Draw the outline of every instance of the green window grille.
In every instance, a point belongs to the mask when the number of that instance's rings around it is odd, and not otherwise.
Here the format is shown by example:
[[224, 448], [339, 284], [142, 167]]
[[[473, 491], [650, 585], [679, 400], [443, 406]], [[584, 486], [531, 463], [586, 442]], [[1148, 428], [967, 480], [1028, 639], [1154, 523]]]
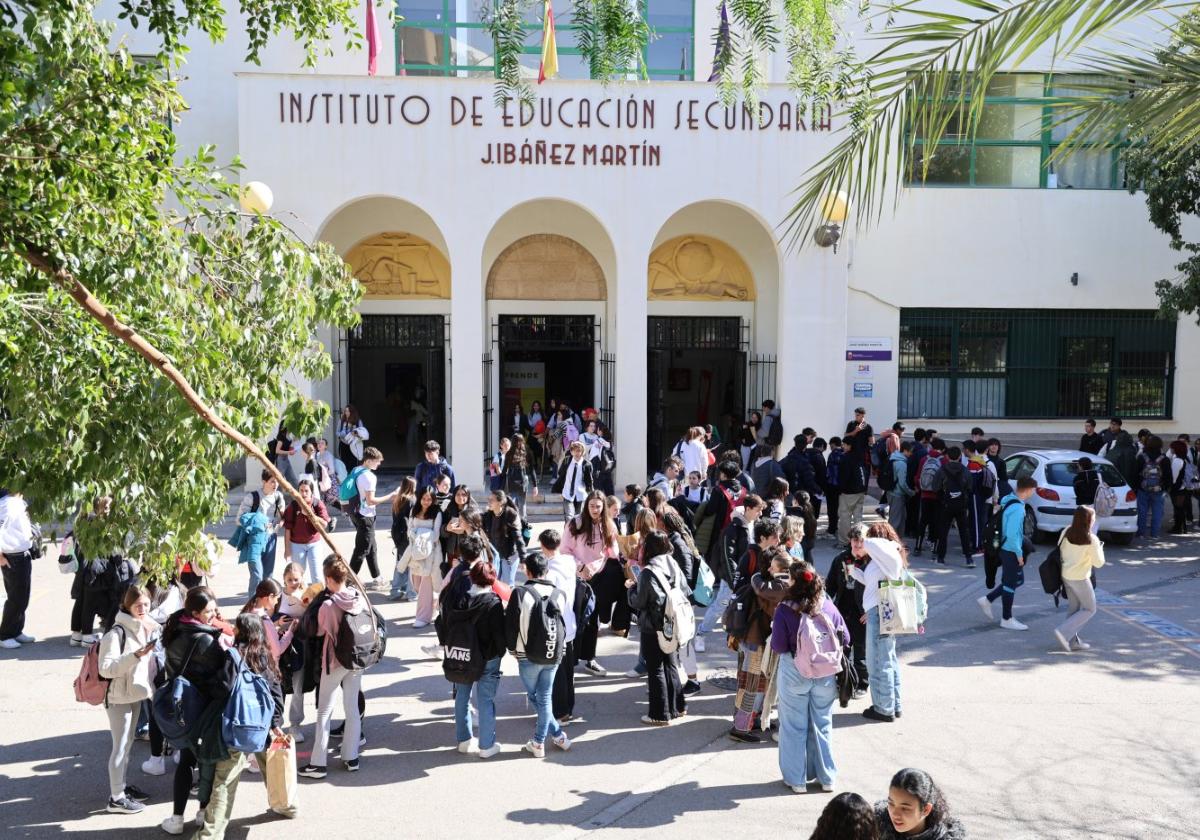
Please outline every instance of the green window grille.
[[[1060, 118], [1051, 104], [1086, 94], [1080, 86], [1096, 80], [1097, 76], [1061, 74], [998, 74], [990, 81], [973, 143], [965, 133], [957, 115], [952, 118], [942, 138], [916, 137], [910, 184], [933, 187], [954, 186], [1019, 188], [1124, 189], [1125, 177], [1119, 148], [1104, 148], [1098, 145], [1083, 145], [1066, 158], [1049, 165], [1049, 158], [1074, 127], [1074, 122], [1058, 124]], [[921, 183], [921, 168], [927, 158], [929, 166], [925, 181]]]
[[[397, 14], [404, 17], [395, 26], [397, 75], [417, 76], [495, 77], [494, 45], [483, 20], [482, 12], [490, 0], [397, 0]], [[694, 5], [692, 0], [646, 0], [646, 16], [653, 33], [642, 51], [650, 79], [687, 81], [694, 79]], [[554, 5], [556, 38], [560, 79], [587, 79], [590, 75], [589, 65], [577, 46], [579, 27], [573, 21], [573, 5], [565, 0]], [[530, 79], [536, 78], [541, 52], [543, 6], [535, 2], [525, 13], [526, 38], [521, 63]]]
[[1171, 418], [1176, 322], [1159, 318], [1153, 309], [1122, 312], [1072, 310], [901, 309], [900, 319], [898, 416], [906, 418], [1062, 418], [1115, 415], [1139, 418]]

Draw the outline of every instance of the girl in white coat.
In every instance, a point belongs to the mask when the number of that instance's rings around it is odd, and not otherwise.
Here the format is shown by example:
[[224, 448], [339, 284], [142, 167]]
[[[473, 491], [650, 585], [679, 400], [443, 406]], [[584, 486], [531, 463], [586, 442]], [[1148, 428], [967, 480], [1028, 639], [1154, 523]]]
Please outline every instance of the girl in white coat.
[[110, 680], [105, 702], [112, 738], [108, 767], [110, 795], [106, 810], [113, 813], [138, 813], [145, 807], [142, 803], [148, 796], [138, 788], [126, 784], [130, 755], [141, 705], [153, 692], [152, 654], [158, 641], [159, 624], [149, 617], [150, 596], [141, 586], [134, 584], [127, 588], [113, 626], [101, 639], [98, 658], [100, 675]]

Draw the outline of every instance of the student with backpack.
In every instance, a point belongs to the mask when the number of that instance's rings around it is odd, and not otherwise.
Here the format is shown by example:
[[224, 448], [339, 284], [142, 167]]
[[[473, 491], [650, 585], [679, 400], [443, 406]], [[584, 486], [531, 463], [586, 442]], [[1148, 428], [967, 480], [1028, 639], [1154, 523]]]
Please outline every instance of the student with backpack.
[[[368, 622], [374, 625], [374, 616], [365, 596], [350, 584], [350, 570], [341, 560], [331, 557], [326, 559], [323, 569], [326, 590], [317, 614], [317, 628], [320, 681], [314, 741], [310, 762], [298, 772], [308, 778], [325, 779], [330, 726], [336, 692], [341, 688], [345, 722], [341, 751], [341, 758], [347, 771], [358, 772], [361, 720], [357, 706], [363, 671], [355, 668], [347, 647], [347, 639], [354, 644], [353, 628]], [[373, 459], [364, 452], [364, 463]]]
[[[285, 556], [289, 562], [295, 562], [305, 569], [311, 580], [317, 580], [319, 576], [318, 548], [323, 538], [303, 512], [298, 501], [292, 500], [282, 513], [282, 522], [285, 545]], [[331, 516], [321, 499], [317, 497], [312, 482], [305, 481], [300, 483], [297, 491], [301, 500], [308, 504], [327, 530], [331, 522]]]
[[536, 470], [523, 436], [515, 436], [511, 447], [501, 465], [501, 483], [499, 489], [504, 490], [514, 502], [522, 521], [526, 521], [526, 497], [531, 493], [536, 500], [539, 493]]
[[729, 509], [729, 514], [714, 543], [714, 549], [708, 562], [719, 585], [716, 595], [708, 606], [698, 628], [695, 645], [698, 652], [706, 652], [704, 636], [715, 628], [717, 623], [722, 617], [735, 591], [738, 564], [747, 549], [753, 542], [753, 531], [765, 508], [765, 503], [758, 495], [741, 495], [741, 505]]
[[[166, 679], [164, 685], [169, 685], [179, 677], [185, 680], [197, 691], [201, 705], [228, 697], [230, 687], [225, 678], [228, 648], [232, 646], [233, 638], [214, 625], [219, 615], [216, 597], [208, 587], [198, 586], [188, 590], [182, 609], [170, 616], [163, 629], [162, 641], [165, 651]], [[166, 834], [181, 835], [184, 829], [183, 816], [193, 782], [193, 771], [197, 766], [197, 755], [192, 747], [184, 747], [179, 750], [180, 760], [175, 770], [173, 784], [173, 814], [160, 824]], [[201, 790], [200, 810], [196, 816], [196, 824], [204, 823], [208, 796]], [[157, 702], [154, 714], [160, 714]]]
[[[476, 559], [466, 573], [470, 586], [458, 596], [443, 600], [439, 621], [444, 649], [442, 664], [444, 674], [455, 686], [455, 726], [459, 752], [487, 759], [499, 754], [502, 748], [496, 737], [496, 717], [495, 698], [500, 679], [500, 666], [506, 645], [504, 605], [492, 589], [498, 579], [491, 563], [484, 559]], [[478, 732], [473, 731], [470, 703], [473, 694], [478, 714]]]
[[1091, 578], [1095, 569], [1105, 565], [1103, 544], [1095, 532], [1095, 511], [1089, 506], [1080, 505], [1076, 508], [1071, 525], [1063, 533], [1059, 541], [1062, 583], [1065, 590], [1069, 606], [1067, 619], [1054, 630], [1055, 639], [1067, 653], [1086, 650], [1091, 647], [1079, 637], [1079, 631], [1097, 614], [1097, 603]]
[[651, 726], [667, 726], [674, 719], [685, 714], [686, 702], [679, 674], [679, 650], [695, 633], [694, 619], [685, 593], [683, 576], [673, 560], [670, 540], [666, 533], [654, 529], [645, 538], [642, 543], [644, 566], [636, 581], [627, 578], [628, 598], [631, 608], [638, 612], [638, 625], [640, 633], [639, 651], [646, 664], [649, 689], [649, 712], [640, 719], [643, 724]]
[[[574, 713], [575, 703], [574, 669], [579, 660], [576, 642], [578, 629], [590, 616], [587, 606], [591, 590], [589, 585], [577, 580], [575, 559], [559, 552], [561, 537], [556, 529], [545, 529], [538, 535], [539, 551], [545, 557], [547, 565], [545, 579], [564, 594], [566, 603], [572, 607], [564, 613], [565, 642], [563, 659], [555, 673], [552, 689], [552, 714], [563, 727], [581, 719]], [[595, 598], [591, 598], [593, 612]]]
[[914, 445], [912, 441], [902, 440], [897, 449], [889, 454], [886, 465], [880, 470], [877, 480], [881, 490], [888, 494], [888, 521], [899, 534], [905, 534], [909, 498], [916, 494], [909, 480], [908, 466]]
[[[203, 824], [192, 840], [222, 840], [226, 833], [241, 775], [250, 757], [256, 758], [259, 766], [266, 767], [268, 749], [273, 739], [287, 738], [281, 728], [284, 702], [279, 670], [271, 652], [262, 620], [252, 613], [243, 613], [235, 620], [236, 679], [234, 691], [222, 715], [222, 738], [228, 756], [216, 762], [210, 795]], [[288, 808], [272, 810], [279, 815], [294, 818], [298, 812], [292, 803]]]
[[882, 722], [891, 722], [901, 715], [900, 677], [895, 635], [881, 633], [881, 624], [879, 610], [879, 587], [882, 580], [896, 581], [901, 579], [907, 563], [900, 544], [892, 539], [869, 537], [850, 548], [858, 562], [845, 568], [855, 581], [863, 586], [863, 607], [866, 629], [867, 657], [872, 705], [863, 711], [863, 715], [866, 719]]
[[974, 567], [972, 536], [967, 523], [972, 494], [971, 483], [967, 468], [961, 462], [962, 450], [954, 445], [946, 451], [946, 461], [937, 472], [932, 483], [934, 491], [937, 495], [938, 521], [935, 548], [935, 556], [937, 564], [944, 565], [947, 552], [950, 525], [954, 522], [959, 537], [965, 564], [969, 569]]
[[770, 631], [771, 649], [778, 655], [779, 743], [778, 760], [784, 783], [796, 793], [806, 793], [809, 778], [814, 776], [824, 792], [832, 791], [837, 771], [832, 751], [832, 709], [838, 695], [836, 675], [841, 671], [842, 647], [850, 644], [850, 636], [840, 613], [825, 596], [823, 580], [808, 562], [796, 561], [790, 567], [791, 584], [782, 603], [775, 611]]
[[1136, 491], [1137, 505], [1137, 537], [1160, 538], [1166, 492], [1170, 486], [1172, 474], [1170, 462], [1163, 454], [1163, 442], [1159, 436], [1153, 435], [1148, 437], [1144, 451], [1136, 456], [1133, 487]]
[[265, 517], [265, 541], [256, 556], [247, 556], [241, 561], [247, 564], [249, 572], [248, 594], [252, 593], [261, 579], [273, 577], [276, 555], [277, 537], [282, 527], [282, 516], [286, 503], [283, 495], [278, 488], [278, 482], [269, 471], [263, 470], [261, 474], [262, 485], [261, 490], [251, 491], [244, 496], [240, 504], [235, 518], [239, 525], [245, 524], [243, 519], [247, 514], [260, 513]]
[[[377, 557], [377, 549], [375, 536], [376, 510], [377, 505], [388, 503], [396, 495], [397, 491], [379, 496], [375, 494], [378, 479], [375, 472], [383, 462], [383, 455], [377, 448], [369, 446], [363, 450], [361, 466], [353, 469], [347, 479], [347, 483], [353, 482], [353, 493], [348, 500], [349, 516], [356, 530], [355, 544], [349, 565], [356, 575], [365, 561], [373, 581], [377, 584], [382, 583]], [[346, 488], [338, 492], [340, 497], [347, 496]]]
[[[152, 694], [151, 657], [159, 638], [159, 625], [148, 616], [150, 600], [146, 590], [135, 584], [127, 587], [112, 626], [100, 639], [95, 650], [95, 674], [89, 680], [104, 686], [102, 703], [107, 714], [112, 742], [108, 763], [110, 794], [106, 809], [110, 813], [134, 814], [142, 811], [148, 795], [135, 786], [127, 784], [129, 761], [137, 723], [143, 704]], [[91, 674], [91, 669], [86, 662], [81, 672]]]
[[919, 521], [917, 537], [913, 552], [915, 556], [920, 556], [927, 538], [933, 545], [933, 549], [936, 554], [938, 529], [941, 516], [941, 507], [938, 492], [936, 488], [936, 480], [943, 466], [948, 460], [945, 454], [945, 442], [940, 438], [934, 436], [929, 438], [928, 453], [918, 462], [915, 479], [920, 501], [919, 508]]
[[786, 596], [790, 583], [789, 571], [791, 558], [776, 540], [767, 538], [758, 547], [760, 556], [755, 561], [756, 569], [748, 579], [751, 612], [744, 636], [729, 635], [729, 646], [738, 652], [737, 691], [735, 695], [733, 722], [728, 735], [733, 741], [756, 744], [761, 738], [753, 731], [761, 720], [770, 716], [770, 708], [765, 707], [767, 686], [775, 680], [777, 661], [766, 644], [771, 628], [771, 622], [779, 604]]
[[536, 758], [544, 758], [547, 737], [558, 749], [570, 750], [571, 742], [552, 712], [552, 692], [555, 675], [564, 657], [566, 632], [565, 615], [572, 608], [564, 593], [546, 579], [547, 560], [543, 553], [533, 552], [526, 555], [523, 565], [527, 579], [526, 583], [514, 589], [505, 612], [506, 647], [518, 661], [519, 675], [531, 705], [536, 711], [536, 720], [533, 736], [524, 744], [524, 750]]
[[1190, 510], [1191, 493], [1188, 482], [1189, 453], [1186, 442], [1177, 439], [1168, 445], [1168, 463], [1171, 470], [1166, 474], [1167, 492], [1173, 504], [1173, 519], [1170, 533], [1176, 535], [1188, 533], [1187, 521]]
[[1005, 629], [1020, 631], [1027, 630], [1027, 626], [1014, 618], [1012, 614], [1015, 592], [1024, 582], [1024, 567], [1026, 560], [1024, 526], [1026, 512], [1024, 503], [1034, 494], [1038, 484], [1032, 477], [1026, 477], [1018, 480], [1015, 492], [1001, 500], [1001, 522], [1000, 526], [1001, 542], [998, 552], [1001, 568], [1001, 584], [976, 600], [989, 621], [995, 620], [991, 604], [999, 598], [1002, 602], [1002, 618], [999, 625]]

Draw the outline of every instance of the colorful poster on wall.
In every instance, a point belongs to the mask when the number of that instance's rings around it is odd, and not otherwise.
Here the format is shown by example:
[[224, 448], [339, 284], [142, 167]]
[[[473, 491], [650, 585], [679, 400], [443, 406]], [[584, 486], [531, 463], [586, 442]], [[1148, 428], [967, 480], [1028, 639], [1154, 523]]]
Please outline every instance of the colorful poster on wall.
[[516, 404], [520, 404], [527, 414], [532, 401], [540, 401], [544, 407], [546, 402], [545, 391], [545, 365], [541, 362], [509, 362], [503, 366], [503, 379], [501, 386], [503, 401], [499, 407], [502, 419], [500, 428], [507, 428], [507, 416]]
[[853, 397], [856, 399], [868, 399], [873, 398], [874, 384], [869, 381], [857, 381], [853, 383]]

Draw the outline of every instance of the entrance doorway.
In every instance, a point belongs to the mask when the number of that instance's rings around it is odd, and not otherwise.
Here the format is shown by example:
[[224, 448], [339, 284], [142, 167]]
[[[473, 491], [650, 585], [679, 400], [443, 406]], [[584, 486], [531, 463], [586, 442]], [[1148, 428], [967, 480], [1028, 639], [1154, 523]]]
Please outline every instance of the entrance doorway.
[[363, 315], [361, 325], [348, 333], [349, 401], [356, 406], [370, 434], [370, 443], [384, 454], [384, 470], [412, 470], [421, 458], [425, 441], [431, 439], [441, 442], [446, 453], [446, 318], [441, 315]]
[[568, 403], [578, 414], [595, 403], [595, 360], [599, 331], [599, 320], [591, 315], [500, 315], [493, 326], [499, 361], [499, 397], [496, 402], [499, 434], [504, 437], [512, 433], [514, 408], [519, 404], [527, 415], [533, 401], [539, 401], [546, 413], [550, 399]]
[[651, 316], [648, 325], [648, 468], [655, 471], [685, 430], [689, 426], [713, 424], [726, 444], [733, 446], [745, 412], [745, 386], [746, 352], [741, 319], [736, 317], [669, 317]]

